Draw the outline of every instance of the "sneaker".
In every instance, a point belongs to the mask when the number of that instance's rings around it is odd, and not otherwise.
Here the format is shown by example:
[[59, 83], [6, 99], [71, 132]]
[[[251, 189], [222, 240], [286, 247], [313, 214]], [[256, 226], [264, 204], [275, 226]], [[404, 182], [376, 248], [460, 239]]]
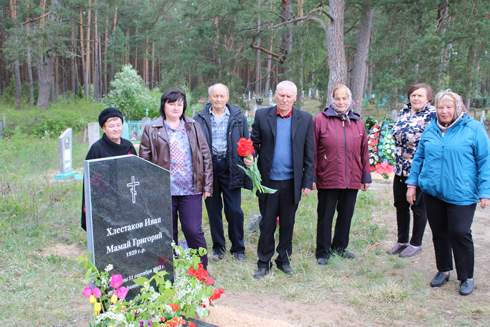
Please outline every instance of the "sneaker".
[[410, 244], [399, 254], [399, 256], [404, 258], [411, 257], [417, 254], [422, 253], [422, 247], [420, 246], [414, 246]]
[[462, 295], [470, 295], [473, 291], [474, 285], [474, 281], [469, 279], [464, 280], [466, 281], [461, 282], [459, 293]]
[[401, 252], [407, 248], [408, 244], [409, 243], [401, 243], [397, 242], [392, 249], [388, 250], [387, 253], [393, 255], [399, 254]]

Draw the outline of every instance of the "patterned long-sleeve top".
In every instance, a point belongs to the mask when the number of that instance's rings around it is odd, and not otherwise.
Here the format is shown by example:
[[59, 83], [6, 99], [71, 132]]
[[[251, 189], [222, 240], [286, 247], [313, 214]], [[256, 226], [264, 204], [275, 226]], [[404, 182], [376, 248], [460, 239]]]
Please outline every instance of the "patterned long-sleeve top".
[[436, 117], [435, 107], [428, 103], [421, 109], [414, 114], [411, 113], [411, 103], [406, 103], [397, 116], [397, 120], [391, 131], [391, 133], [395, 141], [395, 174], [401, 176], [409, 176], [412, 162], [414, 156], [419, 142], [427, 124]]

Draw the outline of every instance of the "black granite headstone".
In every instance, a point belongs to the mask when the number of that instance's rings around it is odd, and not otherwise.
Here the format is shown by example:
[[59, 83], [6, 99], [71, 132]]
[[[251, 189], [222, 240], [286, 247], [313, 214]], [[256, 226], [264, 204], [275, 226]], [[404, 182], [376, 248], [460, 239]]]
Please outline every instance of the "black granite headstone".
[[170, 175], [169, 171], [133, 155], [126, 155], [85, 161], [85, 189], [88, 251], [92, 254], [92, 260], [99, 270], [103, 270], [107, 265], [112, 264], [113, 268], [112, 274], [121, 274], [125, 282], [123, 285], [129, 289], [128, 299], [133, 298], [139, 291], [139, 286], [131, 281], [139, 276], [151, 278], [154, 269], [167, 271], [169, 279], [173, 281], [172, 221], [170, 183]]

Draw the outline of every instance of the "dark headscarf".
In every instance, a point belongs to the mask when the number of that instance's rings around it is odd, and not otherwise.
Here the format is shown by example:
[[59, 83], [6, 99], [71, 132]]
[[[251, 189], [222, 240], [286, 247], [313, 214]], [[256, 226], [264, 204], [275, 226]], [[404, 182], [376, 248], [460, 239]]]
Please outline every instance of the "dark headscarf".
[[110, 107], [105, 109], [100, 113], [99, 118], [99, 123], [100, 127], [103, 127], [104, 124], [109, 118], [116, 117], [120, 118], [122, 122], [124, 122], [122, 113], [119, 109]]

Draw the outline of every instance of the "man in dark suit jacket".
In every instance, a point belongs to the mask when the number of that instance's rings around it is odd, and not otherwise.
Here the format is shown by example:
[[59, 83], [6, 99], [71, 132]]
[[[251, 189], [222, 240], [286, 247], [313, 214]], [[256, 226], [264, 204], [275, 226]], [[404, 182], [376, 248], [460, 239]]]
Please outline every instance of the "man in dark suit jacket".
[[[275, 247], [274, 236], [277, 220], [279, 216], [279, 242], [276, 250], [278, 255], [275, 261], [278, 269], [289, 275], [295, 274], [290, 265], [290, 257], [292, 253], [292, 238], [296, 211], [303, 192], [304, 197], [311, 192], [313, 181], [314, 157], [314, 144], [312, 115], [293, 107], [297, 94], [297, 89], [295, 84], [289, 81], [283, 81], [277, 85], [275, 96], [276, 106], [257, 110], [252, 128], [251, 137], [254, 146], [263, 185], [278, 190], [273, 194], [258, 194], [260, 211], [262, 216], [260, 223], [260, 234], [257, 252], [258, 256], [258, 270], [253, 276], [258, 279], [265, 277], [269, 272], [272, 266], [271, 260], [274, 254]], [[250, 161], [244, 160], [245, 164], [249, 167]]]

